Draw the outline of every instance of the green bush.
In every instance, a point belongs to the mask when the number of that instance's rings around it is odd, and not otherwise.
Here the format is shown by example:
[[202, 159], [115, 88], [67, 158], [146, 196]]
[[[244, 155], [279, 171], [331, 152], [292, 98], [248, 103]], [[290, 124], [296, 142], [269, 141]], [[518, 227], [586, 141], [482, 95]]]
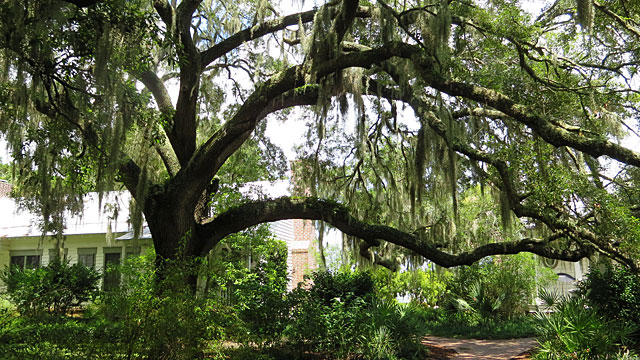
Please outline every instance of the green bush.
[[41, 314], [29, 317], [17, 317], [1, 339], [0, 358], [8, 360], [36, 359], [51, 360], [102, 359], [106, 357], [103, 351], [105, 343], [93, 322], [82, 319], [48, 314]]
[[[580, 294], [584, 296], [590, 305], [598, 307], [602, 313], [611, 319], [614, 319], [640, 326], [640, 277], [624, 267], [620, 266], [607, 265], [602, 268], [592, 267], [586, 277], [578, 286]], [[636, 334], [637, 340], [640, 334]]]
[[325, 305], [330, 305], [337, 299], [348, 302], [352, 299], [359, 298], [368, 301], [373, 297], [375, 287], [375, 283], [370, 273], [357, 271], [356, 272], [346, 271], [333, 272], [325, 271], [313, 272], [312, 279], [313, 284], [310, 290], [310, 295], [313, 299], [321, 302]]
[[[495, 319], [488, 321], [481, 319], [477, 313], [473, 310], [468, 310], [468, 313], [462, 312], [458, 310], [452, 311], [445, 308], [433, 308], [421, 307], [419, 315], [428, 328], [428, 333], [435, 336], [468, 338], [477, 339], [508, 339], [529, 337], [533, 337], [537, 335], [535, 320], [532, 316], [515, 317], [510, 319]], [[466, 304], [469, 309], [470, 305]]]
[[244, 322], [248, 330], [248, 338], [240, 340], [246, 340], [263, 345], [269, 345], [280, 342], [282, 333], [289, 322], [289, 305], [285, 297], [287, 290], [287, 251], [286, 244], [280, 241], [272, 241], [255, 268], [246, 273], [244, 277], [237, 279], [234, 288], [234, 303], [239, 316]]
[[550, 282], [554, 275], [550, 272], [536, 267], [536, 260], [532, 254], [523, 253], [515, 255], [486, 258], [473, 265], [458, 268], [452, 280], [449, 284], [452, 298], [449, 303], [456, 302], [449, 307], [452, 309], [461, 309], [455, 304], [461, 304], [459, 298], [463, 300], [486, 321], [490, 320], [507, 319], [522, 315], [527, 312], [529, 304], [535, 295], [536, 289]]
[[107, 358], [168, 359], [188, 359], [203, 358], [206, 348], [220, 346], [212, 339], [222, 339], [220, 333], [225, 331], [218, 326], [220, 318], [226, 317], [225, 308], [201, 296], [195, 296], [194, 291], [184, 280], [198, 272], [198, 264], [194, 261], [165, 261], [162, 265], [162, 276], [158, 269], [154, 254], [150, 253], [144, 256], [130, 259], [119, 269], [124, 277], [120, 287], [105, 294], [88, 315], [98, 324], [101, 339], [107, 339], [103, 350]]
[[376, 292], [380, 295], [390, 300], [405, 296], [409, 297], [411, 302], [434, 306], [444, 299], [447, 293], [447, 283], [450, 279], [452, 275], [447, 271], [439, 274], [432, 270], [416, 269], [399, 272], [394, 272], [380, 266], [373, 274], [376, 285]]
[[585, 297], [573, 297], [561, 301], [553, 308], [554, 312], [537, 314], [539, 335], [538, 339], [540, 346], [535, 358], [540, 360], [547, 359], [612, 359], [622, 356], [621, 348], [631, 343], [631, 335], [636, 330], [635, 326], [608, 319], [596, 308], [588, 306]]
[[98, 272], [81, 264], [68, 265], [68, 262], [54, 261], [44, 267], [36, 269], [22, 269], [16, 266], [7, 268], [1, 273], [0, 277], [7, 286], [7, 292], [10, 298], [16, 305], [19, 312], [24, 315], [32, 316], [44, 312], [52, 311], [59, 314], [64, 314], [71, 306], [77, 306], [86, 301], [93, 299], [98, 293], [98, 282], [101, 276]]
[[427, 332], [426, 324], [420, 316], [421, 311], [418, 305], [413, 304], [403, 305], [393, 301], [377, 300], [368, 308], [367, 335], [368, 340], [365, 344], [363, 354], [365, 359], [416, 359], [425, 358], [425, 349], [421, 342], [422, 338]]
[[337, 273], [325, 272], [315, 272], [312, 276], [312, 286], [308, 289], [298, 287], [289, 296], [291, 307], [291, 322], [284, 335], [292, 346], [300, 351], [312, 351], [328, 354], [338, 359], [344, 359], [350, 354], [359, 353], [362, 341], [366, 338], [365, 319], [367, 315], [367, 306], [371, 303], [373, 291], [373, 281], [368, 273], [342, 271]]
[[389, 300], [375, 300], [374, 283], [369, 273], [343, 271], [338, 273], [318, 272], [313, 274], [311, 288], [305, 289], [300, 287], [292, 292], [289, 297], [292, 305], [292, 322], [285, 332], [285, 336], [293, 347], [301, 351], [318, 352], [336, 359], [364, 358], [369, 359], [405, 359], [424, 358], [424, 348], [419, 341], [426, 330], [415, 306], [405, 306]]

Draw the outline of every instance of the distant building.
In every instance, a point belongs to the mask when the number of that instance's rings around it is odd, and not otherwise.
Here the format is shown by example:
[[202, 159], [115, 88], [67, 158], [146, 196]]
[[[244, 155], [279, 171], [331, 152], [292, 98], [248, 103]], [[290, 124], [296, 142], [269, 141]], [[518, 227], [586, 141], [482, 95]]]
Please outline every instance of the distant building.
[[[84, 210], [80, 216], [69, 216], [66, 220], [66, 228], [64, 234], [63, 258], [73, 264], [78, 262], [98, 270], [103, 270], [109, 264], [121, 264], [125, 258], [142, 254], [149, 248], [154, 247], [148, 228], [144, 227], [138, 239], [133, 239], [133, 233], [128, 219], [130, 196], [129, 192], [108, 192], [103, 195], [102, 208], [99, 208], [98, 193], [91, 193], [84, 197]], [[54, 242], [49, 234], [43, 238], [38, 226], [39, 216], [28, 212], [19, 210], [15, 201], [10, 197], [11, 185], [6, 182], [0, 182], [0, 270], [10, 265], [26, 268], [36, 268], [49, 263], [56, 254]], [[283, 220], [271, 224], [271, 230], [275, 238], [286, 242], [288, 250], [287, 264], [289, 275], [289, 289], [293, 288], [302, 280], [305, 273], [316, 268], [315, 260], [310, 251], [316, 232], [312, 222], [308, 220]], [[269, 194], [275, 192], [277, 197], [285, 194], [288, 184], [284, 182], [272, 183], [257, 183], [250, 186], [262, 188], [264, 193]], [[103, 286], [107, 288], [120, 281], [106, 276]]]
[[558, 276], [557, 281], [547, 287], [547, 289], [563, 295], [569, 294], [576, 289], [576, 284], [583, 279], [584, 275], [589, 271], [589, 259], [585, 258], [576, 262], [571, 262], [539, 257], [542, 266], [552, 269]]

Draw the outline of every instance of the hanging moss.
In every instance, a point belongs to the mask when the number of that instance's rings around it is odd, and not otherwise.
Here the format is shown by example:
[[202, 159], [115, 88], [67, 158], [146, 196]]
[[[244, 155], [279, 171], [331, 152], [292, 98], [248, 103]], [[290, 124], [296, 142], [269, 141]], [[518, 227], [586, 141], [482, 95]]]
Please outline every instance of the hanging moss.
[[501, 217], [501, 221], [502, 227], [505, 231], [510, 232], [512, 227], [512, 214], [509, 200], [507, 193], [501, 190], [499, 192], [500, 213]]
[[594, 16], [594, 6], [592, 0], [576, 0], [576, 20], [586, 32], [590, 34], [592, 30], [593, 26]]
[[425, 168], [425, 164], [427, 160], [428, 144], [427, 140], [428, 140], [426, 124], [422, 123], [418, 131], [416, 139], [416, 144], [414, 156], [415, 176], [414, 174], [417, 185], [418, 192], [411, 195], [416, 197], [419, 203], [422, 198], [422, 193], [424, 186]]

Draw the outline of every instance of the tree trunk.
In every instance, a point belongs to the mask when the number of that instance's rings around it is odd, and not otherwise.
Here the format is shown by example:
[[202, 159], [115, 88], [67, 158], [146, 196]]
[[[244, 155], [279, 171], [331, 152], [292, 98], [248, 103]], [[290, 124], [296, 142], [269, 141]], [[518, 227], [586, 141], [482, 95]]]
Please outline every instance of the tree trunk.
[[145, 216], [152, 236], [156, 254], [156, 278], [158, 285], [170, 275], [169, 271], [182, 271], [185, 283], [195, 292], [197, 284], [197, 276], [196, 269], [192, 268], [193, 264], [192, 260], [199, 255], [196, 245], [197, 243], [193, 210], [182, 201], [175, 196], [169, 196], [163, 194], [152, 197], [154, 198], [145, 205]]

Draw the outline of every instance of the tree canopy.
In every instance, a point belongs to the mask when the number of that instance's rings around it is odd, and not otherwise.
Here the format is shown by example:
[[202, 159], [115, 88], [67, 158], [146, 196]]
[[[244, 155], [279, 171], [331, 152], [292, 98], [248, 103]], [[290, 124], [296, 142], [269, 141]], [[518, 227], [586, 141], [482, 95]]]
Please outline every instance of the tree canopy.
[[[557, 259], [574, 260], [600, 253], [636, 269], [639, 252], [638, 193], [640, 154], [627, 145], [638, 142], [638, 62], [640, 39], [640, 3], [623, 1], [559, 0], [546, 3], [539, 11], [517, 1], [383, 1], [333, 0], [306, 11], [284, 13], [268, 0], [233, 1], [171, 0], [36, 0], [27, 2], [10, 0], [0, 4], [0, 104], [0, 129], [11, 145], [18, 193], [44, 216], [45, 230], [61, 230], [61, 210], [76, 210], [82, 193], [125, 187], [135, 199], [134, 225], [145, 215], [159, 257], [204, 256], [224, 237], [260, 223], [292, 218], [322, 220], [347, 234], [354, 249], [366, 259], [390, 267], [417, 256], [447, 267], [471, 263], [490, 255], [529, 252]], [[308, 136], [294, 165], [300, 191], [293, 197], [239, 201], [233, 206], [216, 207], [224, 185], [282, 176], [288, 167], [280, 152], [264, 134], [267, 120], [307, 114]], [[169, 94], [174, 87], [178, 94], [174, 102]]]

